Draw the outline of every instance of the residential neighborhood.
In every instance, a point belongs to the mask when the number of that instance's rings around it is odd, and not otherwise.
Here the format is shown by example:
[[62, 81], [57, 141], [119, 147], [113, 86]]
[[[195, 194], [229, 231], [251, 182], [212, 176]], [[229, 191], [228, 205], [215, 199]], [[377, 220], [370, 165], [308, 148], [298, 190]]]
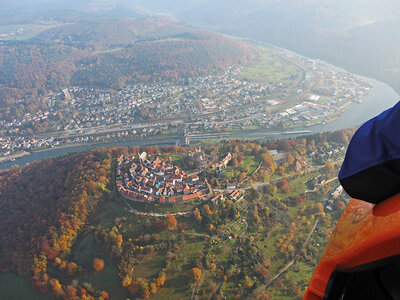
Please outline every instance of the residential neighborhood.
[[206, 138], [214, 133], [225, 134], [250, 130], [274, 130], [281, 131], [302, 126], [309, 126], [334, 120], [352, 104], [362, 101], [369, 91], [370, 87], [367, 83], [349, 73], [336, 71], [318, 62], [282, 51], [281, 57], [290, 64], [294, 64], [304, 76], [301, 80], [293, 81], [290, 86], [280, 81], [262, 82], [248, 78], [241, 73], [246, 69], [242, 66], [231, 66], [224, 73], [185, 79], [180, 81], [129, 85], [119, 90], [72, 86], [58, 91], [52, 91], [42, 99], [48, 109], [26, 114], [12, 120], [0, 120], [0, 154], [6, 156], [21, 151], [28, 151], [70, 144], [95, 143], [117, 140], [127, 140], [167, 136], [180, 136], [185, 131], [186, 141]]

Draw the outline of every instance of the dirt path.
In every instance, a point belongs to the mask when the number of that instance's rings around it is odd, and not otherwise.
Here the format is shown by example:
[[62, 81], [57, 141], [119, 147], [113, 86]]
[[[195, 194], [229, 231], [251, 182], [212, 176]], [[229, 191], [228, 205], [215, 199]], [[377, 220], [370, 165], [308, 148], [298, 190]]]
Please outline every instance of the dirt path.
[[[266, 289], [277, 279], [293, 265], [295, 261], [295, 259], [292, 259], [289, 263], [276, 274], [271, 280], [266, 283], [265, 288]], [[320, 216], [318, 216], [314, 225], [312, 229], [307, 236], [306, 240], [304, 242], [302, 247], [304, 248], [309, 241], [312, 235], [316, 229], [318, 224], [320, 220]]]

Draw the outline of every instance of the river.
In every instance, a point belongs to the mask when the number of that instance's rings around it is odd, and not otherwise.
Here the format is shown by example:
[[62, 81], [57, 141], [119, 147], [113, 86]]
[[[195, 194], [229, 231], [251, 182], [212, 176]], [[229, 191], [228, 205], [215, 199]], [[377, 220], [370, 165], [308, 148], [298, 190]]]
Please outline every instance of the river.
[[22, 166], [33, 161], [40, 160], [56, 156], [63, 155], [70, 153], [75, 152], [97, 148], [106, 147], [131, 146], [162, 145], [170, 145], [175, 143], [175, 140], [170, 138], [166, 139], [159, 139], [155, 138], [150, 140], [142, 140], [124, 141], [104, 143], [83, 145], [67, 147], [59, 148], [54, 148], [46, 150], [35, 152], [31, 154], [15, 159], [15, 161], [0, 164], [0, 169], [7, 169], [14, 165]]
[[[367, 77], [359, 76], [369, 83], [372, 87], [369, 93], [365, 98], [362, 103], [358, 103], [354, 104], [348, 109], [336, 120], [325, 124], [319, 124], [308, 127], [302, 127], [288, 130], [292, 131], [311, 131], [311, 134], [321, 132], [333, 131], [360, 125], [369, 119], [392, 106], [400, 100], [400, 97], [391, 87], [384, 83]], [[18, 158], [14, 161], [0, 164], [0, 169], [7, 169], [14, 165], [22, 166], [33, 161], [84, 150], [102, 147], [143, 145], [170, 145], [175, 143], [174, 139], [170, 138], [164, 139], [157, 138], [149, 140], [138, 140], [118, 142], [103, 143], [91, 145], [84, 145], [61, 148], [56, 148], [33, 153], [29, 155]], [[275, 130], [257, 130], [249, 132], [236, 133], [224, 136], [224, 138], [245, 138], [262, 140], [293, 137], [299, 135], [284, 135]], [[337, 66], [328, 65], [338, 70], [345, 71]]]

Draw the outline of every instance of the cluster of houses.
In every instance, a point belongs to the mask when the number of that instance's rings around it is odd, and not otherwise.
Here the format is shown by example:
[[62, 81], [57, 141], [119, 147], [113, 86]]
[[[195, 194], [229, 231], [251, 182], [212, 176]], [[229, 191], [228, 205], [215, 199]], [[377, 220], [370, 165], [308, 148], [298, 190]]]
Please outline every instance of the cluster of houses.
[[232, 154], [230, 153], [228, 153], [225, 157], [218, 162], [217, 163], [213, 163], [211, 167], [214, 169], [218, 168], [222, 168], [226, 167], [228, 163], [229, 163], [232, 158]]
[[0, 40], [13, 39], [17, 37], [18, 35], [22, 35], [23, 31], [24, 33], [24, 29], [23, 27], [19, 27], [19, 28], [13, 31], [4, 33], [0, 33]]
[[325, 175], [319, 175], [316, 177], [312, 178], [305, 183], [308, 190], [314, 190], [318, 187], [322, 185], [326, 184], [327, 176]]
[[44, 139], [37, 139], [29, 137], [0, 137], [0, 156], [5, 156], [14, 154], [18, 152], [25, 151], [35, 150], [35, 149], [52, 147], [59, 145], [59, 141], [57, 141], [52, 137]]
[[346, 149], [345, 145], [341, 143], [332, 143], [327, 147], [319, 145], [317, 148], [317, 151], [313, 151], [310, 155], [314, 157], [319, 157], [324, 159], [329, 158], [333, 158], [337, 160], [341, 158], [342, 155]]
[[296, 161], [296, 171], [302, 170], [304, 170], [302, 169], [307, 170], [311, 168], [311, 166], [303, 156], [300, 156]]
[[[243, 67], [233, 66], [218, 74], [189, 78], [185, 80], [151, 84], [143, 83], [127, 86], [119, 90], [72, 86], [59, 91], [51, 92], [42, 99], [47, 106], [43, 111], [30, 112], [12, 120], [0, 120], [0, 131], [8, 140], [1, 144], [0, 154], [8, 155], [20, 150], [20, 142], [15, 139], [21, 139], [28, 149], [32, 150], [73, 143], [101, 142], [112, 140], [139, 138], [156, 135], [162, 135], [166, 132], [179, 133], [187, 127], [192, 139], [195, 134], [199, 138], [204, 134], [235, 130], [245, 130], [251, 127], [280, 129], [289, 127], [308, 126], [327, 122], [336, 117], [354, 102], [360, 102], [369, 93], [370, 85], [349, 73], [335, 71], [315, 61], [282, 51], [279, 55], [303, 67], [306, 71], [305, 78], [294, 88], [280, 82], [257, 83], [242, 79], [240, 73]], [[48, 135], [40, 135], [43, 140], [38, 143], [29, 141], [32, 133], [36, 133], [37, 128], [48, 130]], [[287, 100], [294, 97], [299, 98], [298, 102], [291, 104]], [[191, 121], [184, 124], [185, 117], [190, 117]], [[47, 142], [53, 135], [55, 142]], [[201, 158], [198, 153], [196, 158]]]
[[336, 186], [330, 194], [333, 199], [328, 199], [325, 203], [325, 207], [328, 211], [332, 211], [333, 209], [333, 207], [332, 206], [335, 200], [336, 199], [341, 196], [344, 190], [342, 186], [341, 185], [337, 185], [339, 186]]
[[116, 172], [117, 177], [116, 184], [118, 190], [123, 197], [130, 200], [144, 202], [152, 202], [157, 200], [161, 203], [169, 203], [184, 202], [207, 197], [212, 191], [210, 186], [207, 181], [201, 181], [196, 174], [189, 175], [177, 166], [173, 165], [171, 161], [164, 161], [156, 156], [147, 158], [147, 152], [143, 152], [138, 158], [121, 156], [118, 163]]
[[234, 190], [225, 195], [223, 192], [219, 193], [215, 196], [212, 199], [211, 197], [211, 202], [215, 204], [219, 201], [224, 199], [227, 198], [233, 201], [237, 201], [241, 195], [240, 191], [238, 190]]

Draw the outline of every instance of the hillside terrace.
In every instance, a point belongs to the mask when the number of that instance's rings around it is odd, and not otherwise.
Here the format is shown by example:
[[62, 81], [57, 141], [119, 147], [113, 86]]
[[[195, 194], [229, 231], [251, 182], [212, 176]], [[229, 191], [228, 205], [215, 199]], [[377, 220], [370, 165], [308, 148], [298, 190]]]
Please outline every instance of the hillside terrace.
[[201, 181], [196, 174], [189, 175], [177, 166], [173, 165], [171, 161], [163, 161], [158, 156], [148, 157], [144, 151], [138, 158], [121, 156], [116, 169], [117, 174], [116, 185], [118, 190], [122, 196], [129, 200], [143, 202], [151, 202], [158, 201], [161, 203], [171, 203], [184, 202], [207, 197], [211, 193], [211, 188], [207, 181]]

